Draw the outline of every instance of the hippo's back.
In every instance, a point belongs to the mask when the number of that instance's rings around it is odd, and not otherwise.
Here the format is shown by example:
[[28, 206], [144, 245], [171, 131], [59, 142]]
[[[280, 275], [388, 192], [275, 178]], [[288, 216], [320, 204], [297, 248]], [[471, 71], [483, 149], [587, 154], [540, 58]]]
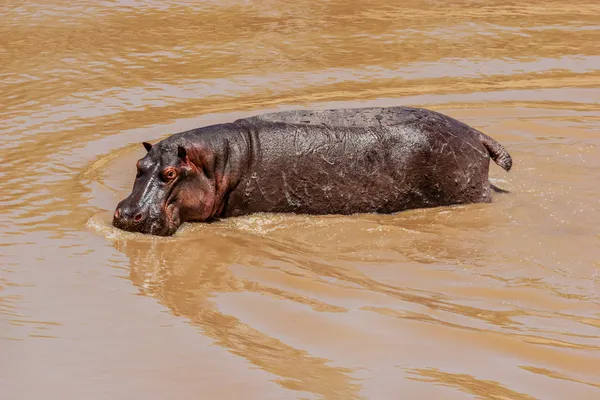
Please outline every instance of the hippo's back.
[[434, 112], [423, 109], [407, 107], [372, 107], [370, 108], [354, 108], [319, 110], [293, 110], [259, 115], [246, 119], [250, 122], [257, 123], [265, 122], [270, 123], [280, 123], [298, 125], [324, 125], [330, 128], [365, 128], [385, 126], [406, 125], [411, 125], [417, 121], [427, 119], [449, 118]]

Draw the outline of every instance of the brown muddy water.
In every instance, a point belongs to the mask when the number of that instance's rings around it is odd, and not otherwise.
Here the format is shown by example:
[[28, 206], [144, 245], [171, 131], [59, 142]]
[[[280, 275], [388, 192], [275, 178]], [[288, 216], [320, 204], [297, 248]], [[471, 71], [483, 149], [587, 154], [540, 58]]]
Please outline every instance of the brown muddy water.
[[[600, 399], [600, 1], [531, 1], [251, 1], [57, 1], [3, 2], [0, 11], [0, 206], [0, 398], [5, 399], [283, 399]], [[173, 238], [156, 238], [114, 230], [109, 223], [115, 204], [131, 190], [135, 160], [144, 153], [140, 141], [157, 140], [182, 130], [272, 110], [403, 104], [443, 111], [489, 134], [506, 146], [516, 162], [510, 174], [492, 165], [491, 180], [512, 193], [495, 195], [494, 203], [411, 211], [393, 215], [326, 216], [256, 215], [209, 224], [188, 224]]]

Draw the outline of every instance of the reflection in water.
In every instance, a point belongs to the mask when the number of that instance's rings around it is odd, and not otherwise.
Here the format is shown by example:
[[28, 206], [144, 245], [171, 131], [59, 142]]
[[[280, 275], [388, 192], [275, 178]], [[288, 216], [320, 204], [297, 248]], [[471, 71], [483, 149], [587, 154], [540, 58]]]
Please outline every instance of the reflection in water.
[[352, 369], [330, 366], [330, 360], [314, 357], [304, 350], [292, 347], [245, 324], [235, 317], [222, 313], [211, 299], [216, 293], [237, 292], [256, 292], [279, 298], [283, 298], [318, 307], [323, 311], [329, 311], [327, 305], [273, 288], [263, 288], [260, 284], [237, 278], [227, 267], [237, 264], [253, 264], [261, 256], [248, 253], [248, 244], [241, 238], [228, 239], [205, 232], [201, 241], [171, 241], [163, 243], [155, 241], [142, 242], [126, 241], [115, 241], [115, 247], [129, 256], [131, 269], [130, 278], [143, 294], [155, 297], [171, 309], [175, 315], [184, 317], [194, 324], [199, 326], [204, 334], [215, 339], [215, 343], [248, 360], [255, 365], [281, 377], [278, 383], [289, 389], [307, 391], [332, 399], [361, 398], [357, 394], [358, 387], [351, 375]]
[[[11, 363], [0, 363], [0, 384], [9, 398], [35, 398], [52, 393], [63, 398], [270, 398], [486, 398], [598, 398], [600, 394], [600, 295], [600, 226], [598, 172], [600, 168], [600, 71], [597, 57], [599, 1], [564, 2], [453, 1], [452, 6], [424, 0], [296, 1], [80, 1], [11, 2], [0, 7], [0, 86], [2, 93], [0, 140], [0, 351]], [[175, 132], [269, 111], [306, 107], [324, 108], [390, 105], [426, 106], [444, 112], [490, 134], [508, 147], [516, 163], [508, 176], [492, 165], [492, 181], [511, 193], [494, 197], [494, 203], [411, 211], [392, 216], [315, 217], [259, 215], [206, 224], [188, 224], [172, 239], [157, 239], [115, 231], [109, 224], [114, 205], [130, 188], [142, 141], [155, 141]]]

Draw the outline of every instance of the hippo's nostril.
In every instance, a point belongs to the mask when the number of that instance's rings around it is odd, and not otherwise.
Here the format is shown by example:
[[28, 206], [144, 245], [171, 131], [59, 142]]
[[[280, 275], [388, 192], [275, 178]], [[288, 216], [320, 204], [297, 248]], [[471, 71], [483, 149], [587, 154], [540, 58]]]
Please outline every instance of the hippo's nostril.
[[119, 219], [120, 215], [120, 209], [117, 209], [114, 214], [114, 218], [117, 219]]
[[134, 220], [135, 222], [139, 222], [142, 218], [143, 217], [142, 213], [139, 213], [134, 216]]

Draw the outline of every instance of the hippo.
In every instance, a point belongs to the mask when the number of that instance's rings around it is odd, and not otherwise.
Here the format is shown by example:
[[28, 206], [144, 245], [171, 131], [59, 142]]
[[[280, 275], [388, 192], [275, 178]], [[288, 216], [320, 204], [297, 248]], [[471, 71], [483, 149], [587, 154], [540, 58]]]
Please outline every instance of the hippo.
[[453, 118], [427, 109], [407, 107], [376, 107], [321, 110], [294, 110], [259, 115], [177, 133], [155, 144], [143, 143], [147, 153], [137, 163], [137, 172], [131, 194], [117, 205], [113, 219], [113, 226], [128, 231], [163, 236], [173, 235], [184, 222], [207, 222], [255, 213], [291, 213], [316, 215], [374, 213], [389, 214], [411, 209], [474, 203], [489, 203], [492, 199], [492, 187], [488, 177], [490, 158], [507, 172], [512, 168], [512, 158], [503, 146], [487, 135]]

